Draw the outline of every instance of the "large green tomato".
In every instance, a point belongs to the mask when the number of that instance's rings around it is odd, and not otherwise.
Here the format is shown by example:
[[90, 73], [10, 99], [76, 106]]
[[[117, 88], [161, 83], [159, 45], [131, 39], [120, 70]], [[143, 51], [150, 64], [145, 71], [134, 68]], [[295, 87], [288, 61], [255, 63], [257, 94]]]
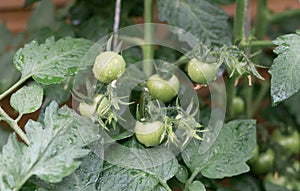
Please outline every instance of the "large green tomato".
[[115, 52], [111, 51], [107, 51], [99, 54], [96, 58], [93, 68], [93, 72], [96, 79], [103, 83], [109, 83], [117, 78], [122, 75], [125, 70], [126, 66], [126, 63], [122, 56]]
[[194, 58], [190, 60], [187, 67], [188, 74], [191, 79], [195, 82], [202, 84], [207, 84], [212, 81], [216, 79], [218, 70], [218, 67], [214, 64], [208, 64]]
[[260, 153], [256, 160], [251, 163], [251, 169], [253, 173], [258, 174], [263, 174], [267, 173], [272, 170], [275, 160], [275, 154], [273, 150], [271, 149], [269, 149], [265, 151], [267, 152], [261, 153]]
[[180, 86], [180, 83], [177, 77], [174, 74], [170, 79], [166, 80], [162, 79], [159, 75], [155, 74], [150, 77], [147, 82], [147, 87], [149, 90], [150, 95], [156, 99], [157, 99], [163, 102], [168, 102], [170, 101], [178, 94]]
[[137, 120], [135, 127], [135, 131], [136, 137], [139, 142], [143, 144], [147, 147], [151, 147], [156, 146], [160, 144], [162, 140], [162, 136], [164, 131], [164, 123], [160, 121], [149, 122], [147, 123], [142, 123], [138, 121]]
[[274, 130], [272, 134], [272, 139], [286, 150], [288, 153], [293, 154], [298, 154], [300, 151], [300, 139], [298, 131], [294, 130], [292, 134], [288, 135], [282, 134], [279, 128], [278, 128]]

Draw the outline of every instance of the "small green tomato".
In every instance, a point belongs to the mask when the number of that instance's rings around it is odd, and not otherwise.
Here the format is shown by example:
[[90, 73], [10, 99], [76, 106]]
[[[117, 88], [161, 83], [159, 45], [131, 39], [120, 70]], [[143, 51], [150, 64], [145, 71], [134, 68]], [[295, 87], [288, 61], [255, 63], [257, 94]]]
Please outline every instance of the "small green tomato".
[[190, 60], [187, 67], [187, 71], [189, 76], [194, 82], [202, 84], [207, 84], [212, 81], [216, 79], [217, 76], [218, 68], [215, 64], [208, 64], [194, 58]]
[[274, 130], [272, 134], [272, 139], [279, 145], [284, 148], [287, 152], [287, 153], [296, 155], [297, 154], [300, 152], [300, 138], [299, 134], [297, 130], [295, 130], [290, 134], [285, 134], [281, 132], [279, 128], [278, 128]]
[[125, 70], [126, 66], [126, 63], [122, 56], [115, 52], [111, 51], [107, 51], [99, 54], [96, 58], [93, 68], [93, 72], [96, 79], [103, 83], [109, 83], [117, 78], [122, 75]]
[[163, 125], [164, 126], [163, 122], [159, 121], [150, 122], [146, 123], [142, 123], [138, 121], [137, 120], [135, 127], [135, 131], [136, 137], [139, 142], [143, 144], [147, 147], [152, 147], [156, 146], [160, 144], [162, 140], [162, 136], [164, 131]]
[[242, 98], [240, 97], [234, 97], [232, 101], [232, 105], [234, 114], [239, 114], [243, 113], [243, 112], [245, 108], [245, 104]]
[[170, 101], [178, 94], [180, 86], [180, 83], [177, 77], [174, 74], [170, 79], [166, 80], [165, 80], [158, 75], [156, 74], [150, 77], [147, 82], [147, 87], [151, 96], [163, 102], [168, 102]]
[[99, 94], [94, 98], [94, 102], [93, 104], [89, 104], [84, 102], [82, 102], [79, 104], [79, 108], [78, 108], [81, 115], [85, 117], [91, 118], [94, 113], [95, 113], [97, 105], [97, 104], [101, 99], [101, 101], [98, 106], [97, 110], [97, 114], [101, 117], [101, 116], [105, 116], [106, 112], [107, 114], [107, 109], [109, 102], [108, 104], [108, 99], [106, 97], [102, 97], [105, 95], [101, 94]]

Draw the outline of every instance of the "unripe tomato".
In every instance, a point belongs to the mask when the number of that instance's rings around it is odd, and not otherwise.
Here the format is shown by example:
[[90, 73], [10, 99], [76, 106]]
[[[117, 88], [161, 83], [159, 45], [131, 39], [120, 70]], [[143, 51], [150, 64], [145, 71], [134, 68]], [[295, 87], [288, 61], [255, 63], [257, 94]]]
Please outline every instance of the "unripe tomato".
[[195, 82], [202, 84], [207, 84], [212, 81], [216, 79], [218, 70], [218, 67], [214, 64], [208, 64], [194, 58], [189, 61], [187, 70], [188, 72], [189, 77]]
[[281, 133], [280, 128], [279, 130], [278, 128], [274, 130], [272, 134], [272, 139], [286, 150], [290, 154], [298, 154], [300, 151], [300, 139], [298, 131], [294, 130], [292, 134], [288, 135]]
[[248, 163], [251, 164], [252, 164], [258, 159], [259, 155], [259, 147], [257, 144], [253, 151], [253, 157], [248, 160]]
[[274, 184], [282, 187], [286, 187], [286, 186], [288, 182], [287, 178], [286, 178], [283, 176], [277, 176], [275, 180], [275, 178], [273, 174], [272, 173], [268, 173], [264, 178], [263, 181], [265, 185], [268, 182], [270, 182]]
[[96, 58], [93, 68], [93, 72], [96, 79], [103, 83], [109, 83], [114, 80], [121, 76], [123, 72], [124, 72], [126, 67], [126, 63], [122, 56], [115, 52], [111, 51], [107, 51], [99, 54]]
[[264, 174], [272, 170], [275, 160], [275, 154], [273, 150], [272, 149], [268, 149], [266, 152], [262, 153], [260, 153], [257, 159], [250, 164], [252, 172], [259, 175], [260, 174]]
[[151, 147], [156, 146], [160, 144], [162, 139], [162, 135], [164, 131], [164, 126], [163, 122], [159, 121], [150, 122], [146, 123], [142, 123], [138, 121], [137, 120], [135, 127], [135, 131], [136, 137], [139, 142], [143, 144], [147, 147]]
[[84, 102], [81, 102], [79, 105], [79, 111], [82, 116], [90, 118], [95, 113], [97, 105], [97, 103], [101, 100], [97, 109], [97, 112], [99, 116], [104, 116], [107, 112], [106, 107], [107, 107], [109, 103], [108, 104], [108, 99], [106, 97], [102, 97], [105, 95], [101, 94], [98, 94], [94, 99], [94, 100], [93, 104], [89, 104]]
[[234, 114], [239, 114], [243, 113], [245, 106], [243, 99], [240, 97], [234, 97], [232, 101], [233, 101], [232, 104]]
[[166, 80], [165, 80], [158, 75], [156, 74], [150, 77], [147, 82], [147, 87], [151, 96], [163, 102], [168, 102], [170, 101], [178, 94], [180, 86], [180, 83], [177, 77], [174, 74], [170, 79]]

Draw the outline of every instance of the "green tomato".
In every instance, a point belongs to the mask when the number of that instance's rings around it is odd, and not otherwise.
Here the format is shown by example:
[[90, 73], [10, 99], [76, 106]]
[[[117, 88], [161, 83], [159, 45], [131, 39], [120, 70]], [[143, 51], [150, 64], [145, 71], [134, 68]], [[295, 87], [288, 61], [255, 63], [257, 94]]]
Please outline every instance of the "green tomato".
[[100, 116], [104, 116], [107, 112], [108, 111], [107, 108], [109, 103], [107, 98], [102, 96], [105, 96], [102, 94], [98, 94], [94, 99], [94, 100], [93, 104], [89, 104], [84, 102], [79, 103], [79, 108], [78, 108], [81, 115], [85, 117], [91, 118], [94, 113], [95, 113], [98, 102], [101, 100], [101, 101], [98, 106], [97, 110], [97, 114]]
[[288, 135], [283, 134], [278, 128], [274, 130], [272, 134], [272, 139], [281, 146], [290, 154], [298, 154], [300, 150], [300, 139], [298, 131], [294, 130], [292, 134]]
[[99, 54], [96, 58], [93, 68], [93, 72], [96, 79], [103, 83], [109, 83], [117, 78], [122, 75], [125, 70], [126, 66], [126, 63], [122, 56], [115, 52], [111, 51], [107, 51]]
[[151, 147], [156, 146], [160, 144], [163, 138], [162, 136], [164, 131], [164, 123], [160, 121], [149, 122], [147, 123], [142, 123], [138, 121], [137, 120], [135, 127], [135, 131], [136, 137], [139, 142], [143, 144], [147, 147]]
[[264, 174], [272, 170], [275, 160], [275, 154], [273, 150], [272, 149], [268, 149], [266, 152], [262, 153], [260, 153], [257, 159], [250, 164], [252, 172], [259, 175], [260, 174]]
[[286, 187], [286, 186], [288, 182], [287, 178], [283, 176], [279, 176], [275, 178], [273, 174], [272, 173], [268, 173], [264, 178], [263, 181], [265, 185], [268, 182], [270, 182], [274, 184], [282, 187]]
[[253, 151], [253, 157], [248, 160], [248, 163], [251, 164], [252, 164], [258, 159], [259, 155], [259, 147], [257, 144]]
[[207, 84], [212, 81], [216, 79], [218, 70], [218, 67], [214, 64], [208, 64], [194, 58], [189, 61], [187, 70], [188, 72], [189, 77], [195, 82], [202, 84]]
[[168, 102], [170, 101], [178, 94], [180, 86], [180, 83], [177, 77], [174, 74], [170, 79], [166, 80], [162, 79], [159, 75], [155, 74], [150, 77], [147, 82], [147, 87], [151, 96], [163, 102]]
[[240, 97], [234, 97], [232, 101], [232, 105], [234, 114], [237, 114], [235, 115], [243, 113], [245, 106], [243, 99]]

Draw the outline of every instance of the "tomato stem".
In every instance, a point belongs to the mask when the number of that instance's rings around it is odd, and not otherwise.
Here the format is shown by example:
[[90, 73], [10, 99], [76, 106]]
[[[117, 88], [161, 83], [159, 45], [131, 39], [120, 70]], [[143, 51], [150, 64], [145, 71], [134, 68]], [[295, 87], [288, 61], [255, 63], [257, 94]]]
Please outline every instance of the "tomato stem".
[[286, 10], [282, 12], [276, 13], [271, 14], [270, 20], [268, 21], [272, 22], [275, 22], [290, 18], [299, 16], [300, 14], [300, 9], [295, 9], [293, 10]]
[[188, 187], [193, 181], [197, 175], [201, 172], [202, 168], [196, 168], [193, 172], [192, 174], [187, 181], [185, 185], [185, 187], [184, 191], [188, 191]]
[[30, 143], [26, 135], [20, 127], [18, 126], [17, 121], [16, 121], [13, 119], [0, 107], [0, 116], [1, 116], [5, 117], [2, 119], [7, 122], [10, 126], [28, 146]]
[[29, 78], [32, 76], [27, 76], [29, 77], [23, 77], [21, 78], [12, 86], [0, 95], [0, 100], [1, 100], [11, 93], [12, 92], [23, 83]]
[[160, 182], [161, 186], [162, 186], [168, 191], [172, 191], [172, 190], [169, 186], [165, 181], [160, 180]]
[[263, 100], [265, 96], [268, 92], [269, 88], [269, 82], [263, 82], [262, 81], [261, 86], [259, 93], [254, 102], [252, 105], [253, 105], [249, 112], [250, 116], [252, 116], [256, 111], [260, 105]]
[[154, 54], [153, 39], [154, 30], [153, 29], [153, 0], [144, 0], [144, 35], [145, 43], [142, 47], [144, 60], [143, 64], [143, 68], [144, 72], [147, 76], [148, 78], [153, 72], [153, 65], [152, 61]]
[[233, 102], [233, 98], [235, 97], [236, 93], [235, 78], [228, 78], [228, 82], [226, 87], [227, 97], [227, 102], [226, 106], [227, 106], [226, 110], [227, 116], [231, 117], [229, 118], [233, 117], [234, 113]]
[[248, 1], [246, 0], [240, 0], [236, 2], [236, 8], [235, 13], [236, 15], [234, 21], [234, 42], [241, 40], [241, 42], [244, 42], [245, 40], [245, 27], [246, 13], [247, 5]]

